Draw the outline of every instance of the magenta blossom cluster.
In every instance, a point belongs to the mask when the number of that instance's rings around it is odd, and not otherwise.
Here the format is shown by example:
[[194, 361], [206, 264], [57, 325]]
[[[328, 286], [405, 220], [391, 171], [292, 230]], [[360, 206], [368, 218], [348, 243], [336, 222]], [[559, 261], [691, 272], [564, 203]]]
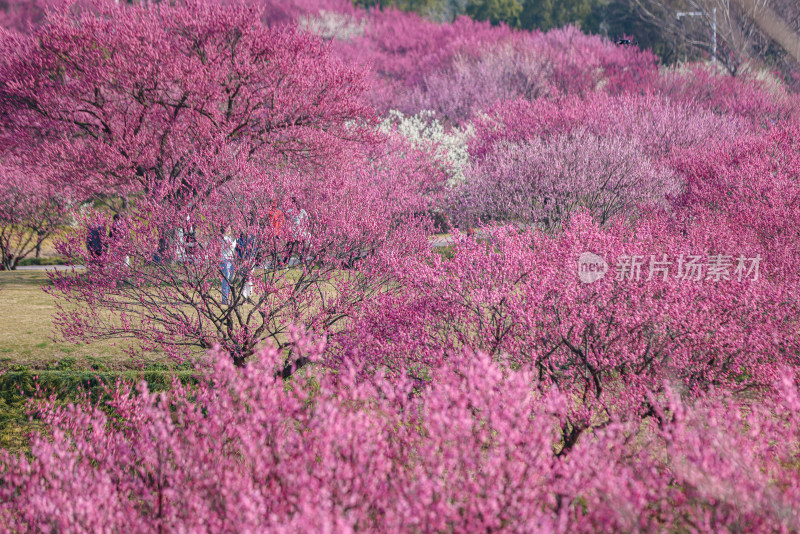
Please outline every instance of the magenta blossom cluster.
[[[6, 268], [71, 215], [74, 224], [56, 246], [74, 269], [52, 273], [46, 291], [56, 298], [55, 328], [69, 342], [134, 339], [131, 351], [156, 350], [196, 366], [197, 382], [158, 393], [120, 383], [98, 404], [41, 399], [30, 406], [43, 425], [22, 454], [0, 451], [0, 531], [225, 531], [798, 532], [800, 309], [800, 155], [797, 96], [755, 77], [725, 77], [702, 65], [660, 69], [651, 53], [567, 28], [529, 34], [464, 18], [443, 25], [391, 9], [366, 11], [339, 0], [49, 3], [10, 3], [0, 40], [0, 248]], [[758, 276], [681, 276], [684, 258], [703, 258], [717, 270], [726, 258], [759, 262]], [[461, 228], [431, 241], [435, 224]]]
[[[555, 389], [542, 394], [536, 369], [526, 364], [514, 371], [499, 365], [484, 353], [460, 352], [432, 374], [432, 381], [358, 379], [355, 367], [336, 375], [297, 381], [289, 388], [273, 374], [281, 352], [269, 347], [244, 371], [220, 357], [196, 387], [176, 384], [166, 393], [151, 393], [143, 383], [135, 389], [118, 384], [105, 404], [60, 405], [45, 399], [33, 407], [50, 432], [33, 438], [30, 456], [0, 453], [0, 526], [16, 531], [127, 530], [132, 532], [210, 530], [222, 532], [261, 531], [532, 531], [567, 532], [687, 530], [795, 531], [800, 525], [796, 507], [800, 478], [792, 465], [800, 429], [800, 394], [791, 374], [779, 374], [775, 393], [762, 402], [742, 403], [718, 393], [692, 400], [670, 385], [660, 394], [648, 393], [654, 415], [643, 424], [612, 414], [575, 439], [561, 437], [576, 399]], [[324, 342], [293, 334], [300, 355], [316, 361], [325, 350]]]
[[650, 85], [657, 74], [656, 58], [648, 51], [618, 47], [600, 37], [584, 35], [573, 26], [544, 33], [515, 32], [504, 26], [494, 27], [462, 17], [451, 24], [443, 25], [425, 21], [417, 16], [390, 11], [372, 13], [367, 20], [365, 34], [349, 42], [338, 43], [336, 48], [343, 56], [374, 67], [376, 82], [370, 96], [379, 111], [395, 108], [413, 114], [423, 109], [433, 110], [453, 123], [471, 119], [483, 109], [499, 101], [511, 101], [517, 98], [555, 97], [563, 94], [587, 95], [596, 91], [613, 94], [635, 91]]
[[[130, 7], [100, 4], [101, 12], [55, 11], [29, 34], [4, 33], [0, 58], [0, 105], [5, 122], [0, 133], [3, 143], [33, 173], [50, 177], [65, 188], [75, 189], [79, 197], [158, 193], [158, 187], [180, 178], [189, 183], [200, 170], [192, 167], [193, 161], [221, 157], [226, 150], [266, 169], [289, 166], [308, 170], [346, 164], [351, 153], [377, 141], [372, 110], [360, 99], [366, 84], [364, 71], [332, 57], [328, 46], [317, 37], [287, 26], [267, 27], [260, 22], [260, 9], [241, 3], [228, 6], [193, 0], [182, 4]], [[219, 171], [215, 185], [220, 185], [231, 177]]]
[[585, 98], [573, 96], [553, 101], [541, 98], [532, 101], [520, 99], [508, 104], [493, 106], [474, 126], [474, 135], [469, 142], [470, 166], [465, 172], [465, 181], [450, 190], [450, 209], [453, 221], [462, 228], [493, 222], [533, 225], [549, 231], [559, 228], [577, 207], [585, 208], [601, 224], [618, 215], [629, 219], [647, 209], [670, 209], [684, 191], [687, 178], [677, 159], [694, 153], [700, 143], [726, 142], [751, 129], [743, 118], [717, 116], [701, 109], [683, 106], [657, 96], [645, 96], [595, 94]]
[[645, 148], [636, 137], [627, 139], [614, 133], [598, 136], [580, 129], [575, 131], [545, 139], [535, 137], [523, 143], [505, 143], [496, 147], [491, 154], [473, 164], [467, 173], [466, 182], [453, 193], [453, 221], [461, 227], [467, 228], [491, 221], [533, 226], [548, 231], [560, 228], [577, 208], [584, 208], [602, 225], [617, 216], [632, 217], [642, 208], [667, 208], [670, 199], [680, 195], [682, 184], [675, 172], [646, 156]]
[[706, 251], [709, 255], [739, 252], [754, 258], [760, 249], [735, 249], [735, 238], [709, 234], [705, 243], [695, 236], [684, 236], [676, 223], [663, 216], [640, 222], [634, 227], [617, 223], [603, 230], [584, 212], [573, 218], [563, 233], [552, 237], [537, 231], [506, 228], [485, 229], [479, 238], [461, 237], [454, 246], [450, 260], [409, 262], [397, 276], [403, 282], [402, 290], [386, 292], [371, 306], [363, 309], [345, 331], [336, 334], [326, 365], [334, 369], [360, 362], [364, 373], [386, 373], [423, 379], [464, 348], [480, 350], [513, 368], [520, 366], [535, 368], [540, 381], [582, 400], [573, 422], [579, 430], [588, 427], [595, 418], [625, 413], [639, 418], [652, 410], [646, 392], [657, 391], [665, 380], [677, 381], [689, 392], [697, 395], [713, 386], [734, 390], [763, 387], [774, 381], [779, 364], [796, 365], [799, 351], [797, 332], [800, 303], [790, 281], [783, 277], [780, 267], [764, 264], [759, 277], [690, 280], [665, 273], [635, 278], [608, 275], [590, 284], [580, 278], [578, 259], [584, 253], [596, 254], [612, 266], [634, 255], [649, 261]]

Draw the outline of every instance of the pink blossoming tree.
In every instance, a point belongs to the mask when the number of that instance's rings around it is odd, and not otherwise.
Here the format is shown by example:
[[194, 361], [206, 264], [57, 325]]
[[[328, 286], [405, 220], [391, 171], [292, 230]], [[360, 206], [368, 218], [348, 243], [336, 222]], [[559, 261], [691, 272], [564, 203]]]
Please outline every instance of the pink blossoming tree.
[[[288, 169], [269, 173], [245, 161], [207, 157], [190, 165], [197, 171], [188, 187], [205, 192], [201, 200], [175, 204], [173, 189], [165, 188], [139, 200], [120, 218], [113, 221], [93, 215], [81, 221], [84, 230], [59, 244], [61, 253], [87, 266], [86, 273], [51, 272], [52, 285], [46, 289], [60, 300], [55, 322], [66, 339], [81, 342], [96, 339], [134, 338], [146, 349], [158, 347], [179, 359], [188, 356], [192, 348], [206, 350], [219, 343], [241, 366], [262, 342], [272, 338], [278, 347], [284, 347], [286, 329], [294, 323], [316, 332], [327, 332], [392, 280], [393, 265], [405, 257], [422, 257], [429, 254], [426, 235], [430, 230], [428, 214], [447, 175], [423, 153], [397, 139], [362, 155], [360, 171], [347, 166], [331, 167], [312, 174]], [[91, 232], [98, 227], [103, 243], [99, 251], [84, 245]], [[237, 177], [215, 186], [219, 175]], [[181, 178], [174, 187], [186, 187], [187, 179]], [[174, 240], [162, 238], [168, 228]]]
[[63, 225], [67, 222], [68, 214], [66, 197], [44, 179], [26, 174], [23, 169], [10, 165], [0, 165], [0, 268], [7, 270], [15, 269], [21, 259], [40, 249], [44, 240], [48, 239]]
[[[90, 196], [131, 195], [189, 176], [195, 171], [186, 164], [199, 154], [213, 154], [216, 146], [233, 146], [243, 157], [269, 167], [286, 166], [321, 168], [334, 156], [343, 161], [355, 145], [372, 142], [371, 113], [358, 97], [364, 89], [364, 73], [331, 57], [328, 48], [319, 38], [288, 27], [272, 28], [261, 25], [258, 9], [242, 4], [226, 6], [191, 1], [173, 6], [163, 4], [139, 7], [99, 6], [100, 12], [54, 12], [29, 35], [5, 34], [0, 69], [0, 108], [5, 119], [1, 134], [5, 148], [15, 151], [30, 168], [47, 168], [58, 180]], [[203, 192], [177, 190], [184, 196]], [[230, 178], [219, 174], [217, 185]]]
[[576, 208], [585, 208], [599, 223], [604, 224], [616, 217], [633, 218], [640, 208], [666, 207], [670, 198], [680, 194], [681, 182], [674, 172], [648, 157], [636, 138], [628, 139], [612, 134], [600, 137], [582, 129], [547, 139], [534, 138], [524, 143], [498, 146], [493, 153], [475, 163], [467, 173], [465, 182], [454, 191], [454, 220], [464, 228], [491, 221], [535, 226], [546, 231], [558, 230]]
[[[581, 399], [563, 433], [567, 442], [596, 420], [626, 413], [639, 418], [651, 410], [646, 391], [659, 391], [664, 380], [675, 381], [694, 395], [718, 385], [733, 389], [761, 387], [774, 381], [777, 362], [796, 365], [800, 347], [796, 332], [799, 303], [779, 274], [781, 268], [763, 265], [760, 277], [736, 275], [737, 262], [732, 259], [727, 274], [685, 267], [690, 256], [739, 255], [754, 259], [760, 250], [754, 243], [745, 249], [724, 249], [736, 245], [735, 239], [712, 234], [706, 241], [683, 237], [679, 229], [663, 217], [642, 221], [633, 228], [617, 225], [601, 230], [585, 213], [572, 219], [564, 234], [550, 237], [536, 232], [485, 228], [482, 240], [463, 238], [454, 246], [453, 259], [406, 265], [403, 290], [383, 294], [376, 304], [362, 310], [346, 331], [337, 337], [327, 365], [337, 368], [361, 361], [363, 372], [425, 378], [457, 351], [467, 347], [481, 350], [513, 367], [529, 366], [537, 372], [542, 386], [558, 388]], [[579, 257], [589, 251], [604, 258], [609, 272], [595, 283], [584, 283], [579, 277]]]
[[[52, 179], [87, 197], [100, 197], [122, 214], [116, 222], [84, 219], [83, 230], [63, 243], [60, 249], [65, 256], [79, 259], [89, 267], [86, 275], [54, 274], [52, 290], [71, 304], [58, 315], [57, 324], [68, 339], [83, 340], [111, 337], [132, 337], [181, 357], [190, 345], [206, 349], [221, 342], [240, 366], [264, 338], [279, 340], [289, 322], [301, 323], [313, 330], [326, 329], [349, 314], [350, 308], [387, 282], [377, 265], [393, 256], [426, 246], [424, 215], [431, 209], [442, 173], [428, 163], [427, 155], [377, 132], [373, 114], [359, 97], [365, 86], [362, 71], [333, 58], [320, 38], [286, 27], [263, 27], [258, 11], [246, 5], [223, 6], [188, 1], [175, 6], [99, 7], [97, 12], [55, 12], [28, 36], [7, 34], [4, 44], [9, 50], [0, 67], [4, 79], [21, 81], [1, 85], [0, 104], [9, 119], [2, 132], [9, 146], [31, 169], [47, 169]], [[231, 252], [221, 235], [230, 227], [229, 239], [256, 243]], [[276, 271], [291, 262], [302, 273]], [[89, 241], [107, 241], [85, 249]]]

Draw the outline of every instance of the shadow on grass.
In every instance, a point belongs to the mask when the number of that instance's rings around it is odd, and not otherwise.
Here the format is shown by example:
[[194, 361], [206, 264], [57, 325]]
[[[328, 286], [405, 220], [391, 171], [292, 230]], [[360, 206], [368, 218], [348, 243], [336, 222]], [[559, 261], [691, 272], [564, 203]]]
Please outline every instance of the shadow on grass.
[[29, 370], [11, 371], [0, 374], [0, 448], [4, 448], [11, 452], [27, 452], [30, 432], [43, 429], [41, 423], [29, 414], [28, 403], [33, 399], [54, 395], [57, 402], [65, 404], [87, 398], [92, 402], [108, 399], [107, 391], [113, 389], [117, 379], [132, 385], [145, 380], [150, 391], [163, 391], [171, 388], [173, 376], [184, 384], [198, 384], [199, 373], [195, 371], [168, 371], [160, 370], [101, 372], [81, 370], [68, 370], [34, 371]]
[[52, 285], [45, 271], [18, 271], [0, 271], [0, 288], [14, 286], [37, 287]]

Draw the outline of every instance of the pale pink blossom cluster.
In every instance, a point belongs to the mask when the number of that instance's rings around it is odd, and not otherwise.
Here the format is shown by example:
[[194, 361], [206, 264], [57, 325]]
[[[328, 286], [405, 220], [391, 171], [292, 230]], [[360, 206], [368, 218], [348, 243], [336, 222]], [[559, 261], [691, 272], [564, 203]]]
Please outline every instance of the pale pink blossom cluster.
[[[409, 531], [511, 531], [584, 532], [688, 530], [709, 531], [791, 532], [800, 527], [796, 503], [800, 477], [794, 465], [800, 429], [800, 395], [791, 373], [778, 373], [774, 394], [766, 394], [763, 404], [737, 401], [718, 391], [697, 399], [668, 384], [659, 393], [644, 391], [653, 415], [646, 423], [613, 412], [586, 429], [574, 426], [573, 411], [580, 402], [568, 392], [545, 386], [535, 366], [508, 369], [482, 352], [455, 351], [445, 364], [432, 370], [428, 381], [373, 377], [357, 381], [358, 368], [293, 382], [290, 389], [274, 373], [283, 355], [268, 347], [243, 371], [217, 355], [211, 372], [192, 387], [176, 381], [168, 392], [151, 393], [145, 384], [112, 388], [106, 407], [88, 404], [64, 406], [46, 398], [33, 407], [51, 431], [33, 438], [29, 455], [14, 456], [0, 450], [0, 526], [11, 531], [127, 530], [133, 532], [170, 531], [388, 532]], [[315, 362], [324, 355], [325, 342], [294, 333], [298, 354]]]

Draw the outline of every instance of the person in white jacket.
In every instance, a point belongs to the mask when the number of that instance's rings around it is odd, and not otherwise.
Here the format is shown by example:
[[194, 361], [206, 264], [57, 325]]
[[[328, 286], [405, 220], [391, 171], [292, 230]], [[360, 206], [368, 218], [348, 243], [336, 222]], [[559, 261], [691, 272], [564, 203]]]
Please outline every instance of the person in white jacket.
[[[306, 247], [311, 237], [308, 227], [308, 213], [303, 209], [299, 207], [296, 197], [291, 196], [292, 206], [287, 212], [292, 224], [291, 234], [293, 240], [287, 244], [287, 250], [284, 262], [291, 267], [300, 263], [303, 251]], [[294, 253], [299, 253], [300, 257], [294, 257]]]
[[221, 262], [220, 267], [222, 278], [222, 305], [230, 305], [230, 296], [232, 283], [234, 272], [234, 266], [233, 262], [235, 253], [236, 243], [236, 239], [230, 236], [228, 227], [224, 227], [220, 232], [221, 248]]

